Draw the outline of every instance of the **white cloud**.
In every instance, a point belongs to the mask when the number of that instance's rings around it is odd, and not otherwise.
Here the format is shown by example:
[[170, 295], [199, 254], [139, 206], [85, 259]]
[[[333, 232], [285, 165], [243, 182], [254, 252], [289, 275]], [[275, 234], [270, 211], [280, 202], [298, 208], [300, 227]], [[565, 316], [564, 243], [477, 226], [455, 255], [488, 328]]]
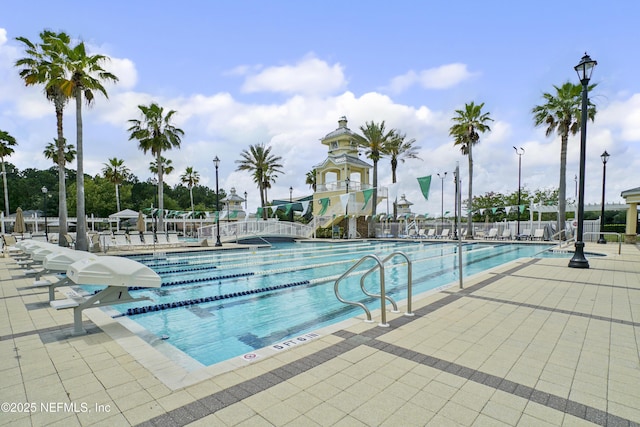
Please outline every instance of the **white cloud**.
[[[259, 92], [280, 92], [288, 94], [324, 95], [335, 93], [345, 88], [346, 84], [342, 65], [338, 64], [331, 65], [312, 56], [307, 56], [294, 65], [288, 65], [269, 67], [256, 74], [249, 74], [241, 90], [248, 93]], [[250, 73], [246, 68], [242, 71]]]
[[612, 126], [618, 131], [620, 138], [626, 141], [640, 141], [640, 94], [634, 94], [628, 98], [612, 102], [609, 106], [597, 113], [595, 122], [595, 126]]
[[417, 84], [426, 89], [447, 89], [457, 85], [463, 81], [468, 79], [474, 75], [474, 73], [469, 72], [466, 64], [458, 63], [452, 63], [433, 68], [428, 69], [417, 72], [410, 70], [406, 74], [394, 77], [391, 81], [387, 89], [393, 93], [400, 93], [405, 91], [410, 87]]

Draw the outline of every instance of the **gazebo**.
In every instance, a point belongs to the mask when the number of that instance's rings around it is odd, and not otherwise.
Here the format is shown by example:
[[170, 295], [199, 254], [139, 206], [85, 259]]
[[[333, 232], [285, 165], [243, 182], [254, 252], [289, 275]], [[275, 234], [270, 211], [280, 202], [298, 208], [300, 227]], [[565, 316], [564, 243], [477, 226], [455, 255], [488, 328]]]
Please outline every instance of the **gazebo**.
[[109, 223], [116, 222], [116, 229], [119, 230], [119, 225], [121, 220], [126, 219], [137, 219], [138, 217], [138, 212], [134, 211], [130, 209], [125, 209], [121, 211], [110, 215], [109, 216]]

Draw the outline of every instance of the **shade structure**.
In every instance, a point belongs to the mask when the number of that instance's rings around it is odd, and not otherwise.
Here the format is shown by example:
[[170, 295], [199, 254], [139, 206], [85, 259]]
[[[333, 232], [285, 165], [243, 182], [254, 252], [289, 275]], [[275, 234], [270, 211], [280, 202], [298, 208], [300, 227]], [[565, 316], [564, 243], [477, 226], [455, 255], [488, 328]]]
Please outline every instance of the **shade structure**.
[[16, 211], [16, 215], [14, 227], [14, 232], [17, 233], [24, 233], [27, 231], [26, 229], [23, 212], [21, 208], [22, 207], [18, 207]]
[[136, 230], [140, 232], [145, 232], [146, 230], [146, 225], [144, 216], [142, 212], [139, 212], [138, 214], [138, 218], [136, 224]]

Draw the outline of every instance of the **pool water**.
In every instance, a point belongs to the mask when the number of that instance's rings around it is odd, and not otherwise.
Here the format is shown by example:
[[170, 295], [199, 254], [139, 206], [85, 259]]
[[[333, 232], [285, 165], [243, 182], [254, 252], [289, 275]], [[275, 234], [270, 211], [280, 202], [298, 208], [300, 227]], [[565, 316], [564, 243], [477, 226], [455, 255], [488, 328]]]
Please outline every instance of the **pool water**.
[[[211, 365], [327, 326], [364, 313], [361, 308], [345, 305], [337, 300], [334, 291], [335, 280], [366, 254], [376, 254], [382, 259], [393, 252], [402, 251], [412, 260], [413, 294], [418, 294], [458, 281], [457, 244], [449, 243], [359, 241], [344, 243], [301, 243], [279, 244], [263, 249], [169, 253], [152, 256], [130, 256], [155, 270], [161, 277], [163, 285], [160, 289], [131, 290], [132, 297], [147, 297], [153, 300], [115, 306], [119, 312], [204, 365]], [[518, 258], [534, 256], [550, 245], [526, 245], [477, 242], [463, 244], [463, 275], [468, 276]], [[406, 298], [407, 268], [404, 258], [398, 256], [385, 263], [385, 278], [387, 293], [398, 302]], [[372, 310], [379, 308], [379, 301], [363, 296], [359, 283], [360, 275], [376, 264], [369, 259], [356, 270], [360, 274], [349, 276], [340, 283], [340, 291], [344, 299], [362, 301]], [[376, 283], [379, 276], [377, 272], [366, 279], [367, 288], [377, 294]]]

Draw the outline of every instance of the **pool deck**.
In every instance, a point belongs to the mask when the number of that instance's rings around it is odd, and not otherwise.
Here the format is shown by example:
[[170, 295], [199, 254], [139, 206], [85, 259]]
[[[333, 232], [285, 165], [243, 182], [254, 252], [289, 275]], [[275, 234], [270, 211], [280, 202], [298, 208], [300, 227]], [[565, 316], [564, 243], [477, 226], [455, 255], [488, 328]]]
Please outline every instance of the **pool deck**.
[[640, 426], [640, 245], [623, 245], [619, 256], [617, 244], [598, 245], [588, 243], [585, 252], [604, 253], [608, 256], [588, 256], [590, 269], [567, 268], [568, 259], [522, 259], [466, 279], [462, 291], [457, 285], [422, 296], [413, 303], [414, 317], [388, 313], [389, 327], [378, 327], [379, 313], [374, 312], [375, 323], [364, 323], [361, 317], [319, 332], [319, 337], [281, 352], [259, 353], [253, 362], [236, 360], [206, 368], [176, 362], [95, 308], [86, 311], [83, 317], [88, 334], [72, 337], [73, 311], [49, 308], [47, 290], [30, 286], [34, 279], [24, 277], [13, 258], [0, 258], [0, 416], [0, 425], [35, 426], [117, 426], [136, 425], [155, 426], [210, 425], [279, 426], [456, 426], [578, 426], [583, 425]]

